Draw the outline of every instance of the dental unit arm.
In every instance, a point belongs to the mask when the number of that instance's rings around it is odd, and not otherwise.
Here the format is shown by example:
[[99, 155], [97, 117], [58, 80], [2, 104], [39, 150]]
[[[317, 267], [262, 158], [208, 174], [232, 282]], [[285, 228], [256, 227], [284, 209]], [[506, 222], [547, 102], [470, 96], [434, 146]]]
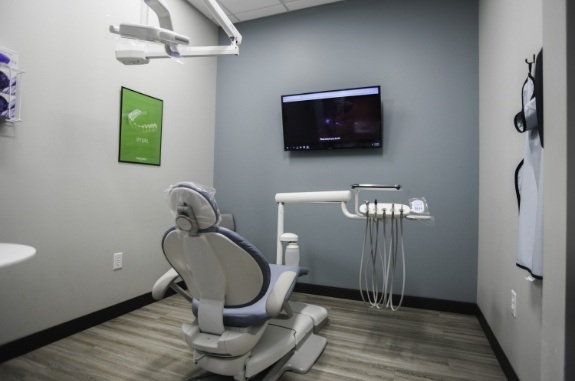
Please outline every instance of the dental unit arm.
[[[402, 185], [354, 184], [353, 184], [351, 190], [343, 191], [294, 192], [292, 193], [277, 193], [274, 200], [278, 203], [278, 225], [276, 263], [281, 265], [284, 261], [283, 248], [282, 242], [291, 242], [287, 237], [291, 237], [297, 243], [297, 235], [290, 233], [284, 233], [284, 214], [285, 204], [310, 203], [339, 203], [341, 207], [343, 214], [350, 219], [365, 220], [369, 218], [384, 219], [395, 218], [393, 219], [404, 218], [411, 220], [431, 220], [434, 218], [429, 215], [425, 199], [414, 199], [410, 200], [410, 206], [394, 203], [378, 203], [377, 201], [370, 203], [359, 203], [359, 194], [361, 190], [384, 191], [401, 191]], [[348, 208], [347, 203], [351, 201], [353, 196], [355, 202], [354, 213], [350, 212]]]
[[230, 46], [209, 46], [197, 47], [187, 46], [190, 42], [189, 38], [173, 31], [170, 13], [162, 0], [144, 0], [145, 4], [157, 14], [160, 27], [146, 25], [123, 23], [116, 25], [110, 25], [109, 31], [126, 38], [163, 44], [164, 48], [151, 46], [144, 44], [128, 44], [120, 45], [116, 50], [116, 59], [126, 65], [147, 64], [150, 59], [176, 57], [180, 58], [228, 55], [239, 55], [239, 46], [242, 41], [242, 36], [219, 5], [216, 0], [202, 0], [205, 5], [231, 40]]

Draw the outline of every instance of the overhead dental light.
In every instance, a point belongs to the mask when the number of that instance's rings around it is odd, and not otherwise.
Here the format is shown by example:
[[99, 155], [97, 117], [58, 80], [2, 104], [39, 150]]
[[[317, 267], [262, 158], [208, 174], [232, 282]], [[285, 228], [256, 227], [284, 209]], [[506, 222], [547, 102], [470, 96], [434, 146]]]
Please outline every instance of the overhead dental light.
[[173, 31], [171, 16], [163, 0], [144, 0], [145, 4], [157, 14], [160, 27], [137, 24], [122, 23], [118, 25], [110, 25], [109, 31], [126, 38], [162, 44], [164, 48], [149, 46], [145, 44], [125, 44], [116, 48], [116, 58], [121, 62], [127, 65], [142, 64], [148, 64], [150, 59], [175, 57], [180, 58], [228, 55], [238, 55], [242, 37], [233, 24], [219, 5], [216, 0], [202, 0], [205, 5], [218, 23], [230, 38], [231, 42], [229, 46], [207, 46], [195, 47], [189, 46], [189, 38]]

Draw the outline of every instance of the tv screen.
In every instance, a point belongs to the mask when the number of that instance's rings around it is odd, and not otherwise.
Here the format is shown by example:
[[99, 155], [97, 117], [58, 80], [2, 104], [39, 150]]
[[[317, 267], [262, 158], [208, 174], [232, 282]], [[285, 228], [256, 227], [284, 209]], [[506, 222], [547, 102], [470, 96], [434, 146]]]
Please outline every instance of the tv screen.
[[365, 87], [287, 95], [281, 96], [284, 145], [284, 151], [325, 150], [359, 148], [382, 148], [382, 116], [380, 86]]

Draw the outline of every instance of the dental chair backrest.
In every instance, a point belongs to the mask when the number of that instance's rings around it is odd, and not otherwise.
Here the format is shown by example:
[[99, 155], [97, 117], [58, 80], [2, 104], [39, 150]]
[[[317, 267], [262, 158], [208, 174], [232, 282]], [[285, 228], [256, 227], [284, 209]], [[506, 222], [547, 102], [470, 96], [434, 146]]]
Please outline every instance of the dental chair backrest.
[[164, 253], [169, 262], [186, 283], [189, 292], [198, 304], [197, 315], [200, 328], [204, 333], [220, 334], [224, 333], [223, 309], [245, 307], [254, 304], [263, 297], [270, 283], [270, 269], [266, 260], [260, 252], [242, 237], [232, 231], [218, 226], [221, 220], [220, 213], [214, 198], [215, 190], [190, 182], [174, 184], [169, 191], [169, 202], [176, 221], [176, 226], [165, 233], [162, 243]]

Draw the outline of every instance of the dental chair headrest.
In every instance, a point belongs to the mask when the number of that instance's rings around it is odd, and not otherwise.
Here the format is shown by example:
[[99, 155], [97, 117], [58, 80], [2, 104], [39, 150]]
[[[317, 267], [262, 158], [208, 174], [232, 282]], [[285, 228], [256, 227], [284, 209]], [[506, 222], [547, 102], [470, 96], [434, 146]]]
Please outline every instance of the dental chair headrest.
[[191, 182], [181, 182], [171, 186], [168, 190], [170, 206], [173, 213], [176, 219], [176, 224], [179, 229], [184, 231], [188, 231], [193, 233], [211, 228], [218, 225], [222, 219], [214, 197], [215, 193], [215, 189]]

